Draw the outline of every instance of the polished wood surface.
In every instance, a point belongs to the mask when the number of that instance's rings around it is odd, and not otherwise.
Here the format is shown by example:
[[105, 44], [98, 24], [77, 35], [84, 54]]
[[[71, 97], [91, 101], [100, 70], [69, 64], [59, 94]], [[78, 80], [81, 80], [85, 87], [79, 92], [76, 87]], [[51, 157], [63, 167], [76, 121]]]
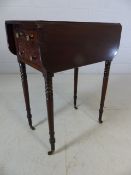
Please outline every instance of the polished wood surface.
[[28, 122], [30, 127], [33, 131], [35, 129], [32, 125], [32, 117], [30, 105], [29, 93], [28, 88], [28, 84], [26, 70], [26, 66], [23, 62], [19, 61], [20, 72], [21, 74], [21, 78], [23, 89], [24, 96], [25, 100], [26, 107]]
[[74, 108], [77, 109], [78, 109], [77, 104], [76, 106], [77, 98], [77, 91], [78, 77], [78, 68], [74, 68]]
[[49, 128], [50, 139], [51, 149], [48, 154], [52, 154], [54, 152], [55, 148], [54, 115], [53, 110], [53, 86], [52, 80], [54, 73], [74, 68], [74, 108], [77, 109], [76, 101], [77, 101], [78, 67], [105, 61], [105, 69], [104, 73], [100, 107], [99, 112], [99, 122], [102, 123], [102, 116], [104, 104], [108, 81], [111, 62], [117, 53], [119, 48], [122, 26], [118, 23], [104, 23], [82, 22], [75, 22], [53, 21], [5, 21], [6, 28], [8, 45], [10, 51], [15, 55], [17, 55], [18, 63], [19, 61], [22, 82], [25, 101], [27, 112], [28, 121], [31, 129], [34, 129], [31, 118], [32, 118], [30, 107], [28, 87], [25, 64], [27, 64], [41, 72], [43, 74], [45, 81], [45, 86], [47, 107]]
[[103, 122], [102, 119], [103, 110], [105, 98], [107, 87], [108, 83], [109, 73], [110, 69], [111, 61], [105, 61], [105, 68], [104, 72], [103, 83], [101, 95], [101, 99], [99, 113], [99, 123], [102, 123]]

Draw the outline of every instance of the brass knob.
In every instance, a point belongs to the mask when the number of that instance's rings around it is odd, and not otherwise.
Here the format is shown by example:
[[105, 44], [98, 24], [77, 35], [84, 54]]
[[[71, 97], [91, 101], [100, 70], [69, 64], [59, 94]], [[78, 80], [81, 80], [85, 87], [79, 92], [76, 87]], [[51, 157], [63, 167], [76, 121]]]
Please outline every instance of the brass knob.
[[16, 38], [19, 38], [19, 33], [17, 31], [15, 35], [16, 35]]
[[26, 40], [29, 41], [30, 39], [29, 35], [26, 35]]
[[19, 55], [22, 56], [24, 53], [24, 49], [23, 51], [19, 51]]
[[30, 39], [34, 39], [34, 36], [35, 35], [31, 34], [29, 35]]
[[19, 35], [22, 36], [25, 34], [22, 32], [20, 32]]
[[34, 35], [32, 34], [28, 34], [30, 35], [26, 35], [26, 40], [28, 41], [34, 39]]
[[29, 57], [30, 61], [36, 60], [36, 56], [31, 56]]
[[32, 58], [32, 56], [29, 57], [30, 61], [34, 60]]
[[16, 32], [16, 38], [18, 38], [24, 35], [24, 33], [22, 32], [18, 32], [20, 33]]

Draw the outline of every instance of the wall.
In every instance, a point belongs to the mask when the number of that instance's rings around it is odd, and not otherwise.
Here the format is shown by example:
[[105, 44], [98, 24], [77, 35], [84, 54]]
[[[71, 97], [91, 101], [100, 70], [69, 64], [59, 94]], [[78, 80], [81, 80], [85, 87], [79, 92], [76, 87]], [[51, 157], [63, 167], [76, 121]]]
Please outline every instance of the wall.
[[[123, 25], [123, 29], [120, 49], [119, 54], [116, 56], [111, 69], [112, 73], [131, 73], [131, 19], [130, 21], [131, 15], [131, 0], [74, 0], [0, 0], [0, 73], [18, 73], [18, 67], [16, 57], [12, 55], [9, 51], [7, 46], [4, 23], [5, 20], [17, 20], [15, 19], [22, 20], [51, 20], [58, 20], [83, 21], [106, 22], [119, 22]], [[103, 72], [103, 63], [99, 63], [97, 64], [88, 66], [81, 69], [81, 72], [88, 73], [98, 73]], [[29, 72], [37, 72], [32, 69], [28, 69]]]

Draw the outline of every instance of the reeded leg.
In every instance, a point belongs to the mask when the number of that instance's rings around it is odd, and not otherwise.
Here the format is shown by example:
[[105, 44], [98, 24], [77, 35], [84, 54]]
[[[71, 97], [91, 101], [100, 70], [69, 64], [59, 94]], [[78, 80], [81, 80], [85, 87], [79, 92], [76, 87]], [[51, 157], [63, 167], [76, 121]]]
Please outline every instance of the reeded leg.
[[23, 89], [24, 97], [26, 106], [27, 114], [28, 122], [31, 129], [34, 130], [35, 129], [32, 125], [32, 118], [30, 106], [30, 101], [29, 97], [28, 84], [27, 79], [26, 68], [25, 64], [19, 61], [20, 72], [21, 74], [21, 78]]
[[74, 68], [74, 108], [77, 109], [79, 108], [76, 106], [77, 98], [77, 91], [78, 77], [78, 68]]
[[102, 119], [103, 110], [105, 98], [107, 88], [109, 75], [110, 69], [111, 61], [105, 61], [105, 68], [104, 72], [103, 83], [101, 95], [101, 99], [99, 113], [99, 123], [102, 123], [103, 122]]
[[51, 146], [51, 151], [48, 152], [48, 155], [54, 154], [53, 153], [55, 150], [55, 139], [54, 134], [55, 136], [54, 127], [54, 119], [53, 104], [53, 96], [52, 81], [52, 74], [48, 73], [47, 72], [47, 76], [45, 78], [45, 83], [46, 99], [47, 105], [48, 119], [49, 129], [50, 139], [49, 139]]

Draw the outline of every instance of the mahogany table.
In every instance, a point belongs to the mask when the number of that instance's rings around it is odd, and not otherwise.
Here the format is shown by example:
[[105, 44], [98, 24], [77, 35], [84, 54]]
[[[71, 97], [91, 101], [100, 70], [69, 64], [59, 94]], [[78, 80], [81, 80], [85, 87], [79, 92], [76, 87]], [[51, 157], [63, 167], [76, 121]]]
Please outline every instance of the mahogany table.
[[20, 69], [23, 89], [29, 125], [31, 129], [35, 129], [32, 125], [32, 117], [31, 113], [27, 79], [26, 68], [26, 64], [36, 69], [42, 73], [45, 79], [45, 87], [48, 117], [49, 131], [50, 137], [51, 151], [48, 152], [49, 155], [53, 153], [55, 149], [54, 124], [53, 101], [53, 97], [52, 78], [54, 73], [74, 68], [74, 108], [77, 109], [76, 101], [77, 97], [78, 67], [100, 62], [105, 61], [105, 66], [101, 98], [99, 113], [99, 123], [102, 123], [102, 116], [109, 74], [111, 62], [118, 51], [120, 42], [121, 32], [122, 28], [120, 24], [108, 23], [79, 22], [73, 22], [51, 21], [5, 21], [9, 50], [15, 55], [17, 55], [17, 57]]

